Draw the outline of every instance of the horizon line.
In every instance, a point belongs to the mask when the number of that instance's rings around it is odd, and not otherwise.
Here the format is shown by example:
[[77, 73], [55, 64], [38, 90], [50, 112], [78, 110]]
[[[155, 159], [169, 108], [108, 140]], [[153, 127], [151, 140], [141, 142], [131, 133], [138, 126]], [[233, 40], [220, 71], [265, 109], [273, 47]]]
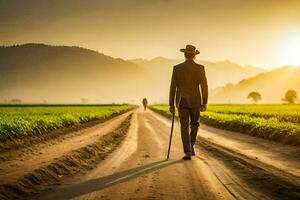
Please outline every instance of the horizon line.
[[[4, 48], [11, 47], [27, 45], [42, 45], [56, 47], [62, 47], [79, 48], [96, 52], [115, 59], [121, 59], [127, 61], [136, 60], [140, 60], [151, 61], [160, 58], [170, 60], [184, 60], [184, 57], [180, 58], [170, 57], [160, 55], [149, 58], [137, 57], [128, 57], [126, 58], [118, 56], [111, 55], [99, 50], [100, 49], [95, 49], [87, 47], [76, 45], [55, 44], [38, 42], [27, 42], [23, 43], [19, 43], [11, 44], [4, 45], [6, 44], [0, 44], [0, 47], [6, 47]], [[284, 67], [300, 67], [300, 62], [298, 65], [282, 64], [271, 64], [251, 63], [252, 64], [247, 63], [243, 63], [237, 62], [228, 58], [218, 59], [214, 60], [204, 59], [196, 59], [198, 58], [194, 59], [201, 62], [210, 62], [214, 63], [223, 62], [231, 62], [231, 63], [240, 65], [242, 67], [250, 66], [268, 71], [279, 68]]]

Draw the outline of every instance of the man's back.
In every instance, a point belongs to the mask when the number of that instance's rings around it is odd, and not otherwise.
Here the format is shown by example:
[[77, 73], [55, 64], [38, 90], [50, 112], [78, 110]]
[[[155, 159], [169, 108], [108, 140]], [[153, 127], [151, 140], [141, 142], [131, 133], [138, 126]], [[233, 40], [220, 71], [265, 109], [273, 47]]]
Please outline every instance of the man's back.
[[[170, 96], [170, 106], [174, 102], [175, 92], [176, 94], [176, 103], [178, 107], [180, 103], [183, 99], [187, 107], [199, 107], [203, 104], [206, 104], [207, 100], [207, 83], [206, 79], [204, 66], [196, 63], [192, 60], [188, 60], [178, 65], [174, 66], [171, 85]], [[200, 91], [199, 86], [201, 86], [201, 94]], [[202, 92], [202, 98], [200, 97]]]

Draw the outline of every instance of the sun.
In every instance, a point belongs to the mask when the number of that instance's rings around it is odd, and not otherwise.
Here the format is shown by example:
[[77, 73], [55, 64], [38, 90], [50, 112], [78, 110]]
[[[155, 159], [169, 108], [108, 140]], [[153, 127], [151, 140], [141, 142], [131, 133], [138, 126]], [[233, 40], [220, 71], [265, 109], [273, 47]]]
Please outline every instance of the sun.
[[280, 60], [282, 64], [289, 65], [300, 65], [300, 33], [296, 35], [288, 38], [283, 41], [280, 48]]

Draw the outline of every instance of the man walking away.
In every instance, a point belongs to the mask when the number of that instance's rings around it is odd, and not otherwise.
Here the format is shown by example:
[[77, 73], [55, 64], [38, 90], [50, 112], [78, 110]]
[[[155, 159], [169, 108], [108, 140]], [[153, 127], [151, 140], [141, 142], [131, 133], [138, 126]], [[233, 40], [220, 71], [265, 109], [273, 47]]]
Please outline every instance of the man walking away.
[[144, 107], [144, 111], [145, 109], [146, 111], [147, 107], [148, 102], [146, 98], [143, 98], [142, 103]]
[[178, 65], [174, 66], [172, 75], [169, 98], [169, 108], [171, 113], [175, 112], [174, 100], [176, 95], [176, 106], [178, 109], [180, 123], [181, 129], [181, 135], [185, 156], [181, 159], [187, 160], [191, 160], [191, 156], [195, 154], [194, 147], [196, 140], [199, 124], [200, 111], [205, 111], [207, 106], [208, 90], [207, 81], [204, 66], [196, 63], [194, 60], [196, 55], [200, 53], [193, 45], [187, 45], [185, 49], [181, 49], [180, 51], [183, 52], [186, 59], [186, 61]]

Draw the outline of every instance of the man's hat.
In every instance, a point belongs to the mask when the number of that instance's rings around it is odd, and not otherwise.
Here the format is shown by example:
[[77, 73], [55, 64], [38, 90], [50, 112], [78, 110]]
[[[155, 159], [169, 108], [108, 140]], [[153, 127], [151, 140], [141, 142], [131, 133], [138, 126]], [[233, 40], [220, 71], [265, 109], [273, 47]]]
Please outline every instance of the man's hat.
[[192, 45], [186, 45], [186, 48], [184, 49], [180, 49], [180, 51], [186, 53], [195, 54], [195, 55], [200, 53], [197, 49], [196, 51], [196, 47]]

